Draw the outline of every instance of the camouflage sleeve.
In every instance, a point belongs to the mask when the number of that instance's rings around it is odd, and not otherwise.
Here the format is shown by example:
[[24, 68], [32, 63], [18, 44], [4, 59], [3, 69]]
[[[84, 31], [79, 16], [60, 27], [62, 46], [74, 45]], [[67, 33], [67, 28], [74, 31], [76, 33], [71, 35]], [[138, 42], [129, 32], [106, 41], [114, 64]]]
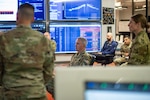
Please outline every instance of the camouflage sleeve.
[[144, 45], [137, 48], [133, 48], [135, 49], [131, 51], [133, 51], [130, 56], [130, 60], [129, 58], [128, 63], [130, 65], [135, 65], [146, 64], [147, 60], [148, 52], [148, 46], [146, 45]]
[[47, 91], [52, 95], [53, 99], [55, 95], [55, 91], [54, 88], [55, 90], [55, 85], [54, 84], [56, 83], [54, 83], [55, 79], [53, 77], [51, 80], [50, 79], [46, 85], [46, 87]]
[[54, 40], [50, 40], [50, 44], [54, 53], [53, 52], [54, 60], [56, 60], [55, 56], [56, 46], [56, 42]]
[[1, 77], [2, 79], [2, 67], [3, 69], [2, 62], [2, 57], [0, 53], [0, 86], [2, 82]]
[[120, 49], [120, 52], [123, 52], [123, 44]]
[[56, 42], [53, 40], [51, 40], [51, 44], [54, 51], [56, 51]]
[[44, 67], [44, 75], [45, 83], [46, 83], [50, 80], [51, 80], [53, 75], [54, 61], [54, 50], [53, 52], [52, 47], [49, 41], [47, 39], [47, 45], [44, 46], [47, 46], [47, 50], [44, 64], [43, 69]]
[[2, 41], [1, 42], [2, 37], [0, 35], [0, 86], [2, 82], [1, 83], [2, 79], [1, 81], [2, 76], [2, 72], [3, 66], [2, 56], [1, 53], [2, 53], [1, 49], [2, 43], [1, 45]]
[[80, 58], [79, 63], [80, 66], [86, 65], [90, 65], [90, 63], [91, 57], [87, 55], [84, 55]]
[[3, 97], [2, 94], [2, 71], [3, 67], [2, 62], [2, 57], [0, 53], [0, 99], [1, 100], [3, 100], [1, 98]]

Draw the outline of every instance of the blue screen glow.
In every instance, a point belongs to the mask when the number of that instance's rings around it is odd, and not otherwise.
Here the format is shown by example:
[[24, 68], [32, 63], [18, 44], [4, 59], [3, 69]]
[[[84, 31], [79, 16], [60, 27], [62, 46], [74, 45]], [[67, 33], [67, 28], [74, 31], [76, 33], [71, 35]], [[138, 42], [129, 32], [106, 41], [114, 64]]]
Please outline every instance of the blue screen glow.
[[84, 22], [66, 22], [62, 23], [52, 23], [49, 25], [50, 29], [50, 33], [52, 38], [56, 41], [57, 45], [56, 53], [72, 53], [76, 52], [75, 44], [76, 40], [78, 37], [82, 37], [86, 38], [88, 42], [86, 50], [89, 52], [95, 52], [100, 50], [100, 43], [101, 39], [100, 41], [101, 31], [101, 27], [99, 23], [91, 22], [92, 23]]
[[[0, 32], [6, 32], [15, 28], [16, 28], [16, 22], [0, 22]], [[39, 32], [44, 33], [46, 30], [46, 24], [43, 22], [35, 22], [31, 24], [32, 29], [39, 31]]]
[[60, 2], [56, 2], [56, 0], [50, 0], [50, 20], [74, 20], [72, 19], [85, 20], [89, 19], [93, 20], [97, 20], [101, 19], [101, 0], [76, 0], [68, 1]]
[[46, 0], [18, 0], [18, 6], [19, 6], [24, 3], [29, 3], [34, 6], [35, 10], [35, 20], [45, 20], [45, 14], [44, 1]]

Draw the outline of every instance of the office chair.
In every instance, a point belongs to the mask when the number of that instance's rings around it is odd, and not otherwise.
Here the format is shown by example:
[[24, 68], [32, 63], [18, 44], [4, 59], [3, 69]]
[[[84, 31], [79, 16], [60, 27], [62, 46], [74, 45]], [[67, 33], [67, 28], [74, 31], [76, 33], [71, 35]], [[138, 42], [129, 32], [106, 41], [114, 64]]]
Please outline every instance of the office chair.
[[91, 54], [90, 57], [91, 55], [91, 60], [90, 65], [91, 67], [94, 63], [96, 58], [96, 56]]
[[107, 66], [105, 65], [112, 63], [114, 58], [114, 55], [105, 55], [105, 59], [100, 61], [101, 65]]

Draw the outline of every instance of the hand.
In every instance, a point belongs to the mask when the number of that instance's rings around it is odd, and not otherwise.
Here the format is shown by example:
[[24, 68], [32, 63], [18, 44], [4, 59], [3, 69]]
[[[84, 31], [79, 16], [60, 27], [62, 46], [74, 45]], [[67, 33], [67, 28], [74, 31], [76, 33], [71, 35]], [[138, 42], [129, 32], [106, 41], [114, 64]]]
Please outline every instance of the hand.
[[125, 56], [129, 56], [129, 53], [124, 53]]
[[98, 54], [102, 54], [102, 52], [98, 52]]

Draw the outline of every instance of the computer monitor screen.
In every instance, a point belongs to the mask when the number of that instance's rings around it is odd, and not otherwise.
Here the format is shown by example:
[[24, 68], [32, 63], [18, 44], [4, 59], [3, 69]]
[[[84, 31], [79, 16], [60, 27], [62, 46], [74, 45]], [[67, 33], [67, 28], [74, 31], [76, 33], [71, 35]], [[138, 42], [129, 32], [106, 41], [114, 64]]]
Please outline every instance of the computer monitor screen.
[[[18, 0], [18, 6], [19, 6], [24, 3], [29, 3], [34, 6], [35, 10], [35, 20], [45, 20], [45, 12], [46, 14], [45, 9], [45, 5], [44, 1], [46, 0]], [[6, 0], [6, 1], [7, 1], [8, 0]]]
[[42, 33], [45, 33], [46, 31], [46, 23], [44, 22], [35, 22], [31, 24], [32, 29], [36, 30]]
[[88, 43], [87, 44], [86, 51], [91, 52], [95, 52], [99, 51], [101, 46], [100, 47], [101, 41], [101, 27], [100, 23], [92, 22], [64, 22], [58, 23], [60, 22], [54, 23], [51, 22], [49, 26], [50, 33], [52, 38], [56, 41], [57, 45], [56, 53], [75, 53], [76, 51], [75, 44], [76, 40], [78, 37], [82, 37], [86, 38]]
[[[116, 67], [104, 67], [100, 66], [94, 67], [83, 66], [79, 66], [77, 67], [71, 67], [67, 68], [61, 67], [55, 67], [55, 99], [58, 100], [150, 100], [150, 77], [149, 79], [150, 73], [150, 67], [148, 66], [136, 66]], [[105, 97], [105, 99], [104, 99], [100, 97]]]
[[[6, 32], [15, 28], [16, 28], [16, 22], [0, 22], [0, 32]], [[46, 30], [46, 26], [45, 22], [35, 22], [31, 24], [32, 29], [36, 30], [42, 33], [44, 33]]]
[[18, 0], [0, 0], [0, 21], [15, 21], [16, 20], [16, 16], [18, 7]]
[[85, 84], [84, 96], [84, 100], [149, 100], [150, 98], [150, 84], [146, 83], [120, 83], [106, 82], [102, 81], [104, 82], [87, 81]]
[[54, 0], [50, 0], [50, 20], [89, 20], [91, 19], [96, 20], [100, 20], [101, 18], [101, 0], [77, 0], [67, 1], [69, 0], [64, 1]]
[[0, 22], [0, 32], [6, 32], [15, 28], [16, 28], [16, 23], [14, 22]]
[[63, 18], [63, 3], [61, 2], [56, 2], [56, 0], [50, 0], [49, 5], [50, 8], [48, 9], [50, 10], [49, 15], [49, 19], [52, 20], [62, 20]]

